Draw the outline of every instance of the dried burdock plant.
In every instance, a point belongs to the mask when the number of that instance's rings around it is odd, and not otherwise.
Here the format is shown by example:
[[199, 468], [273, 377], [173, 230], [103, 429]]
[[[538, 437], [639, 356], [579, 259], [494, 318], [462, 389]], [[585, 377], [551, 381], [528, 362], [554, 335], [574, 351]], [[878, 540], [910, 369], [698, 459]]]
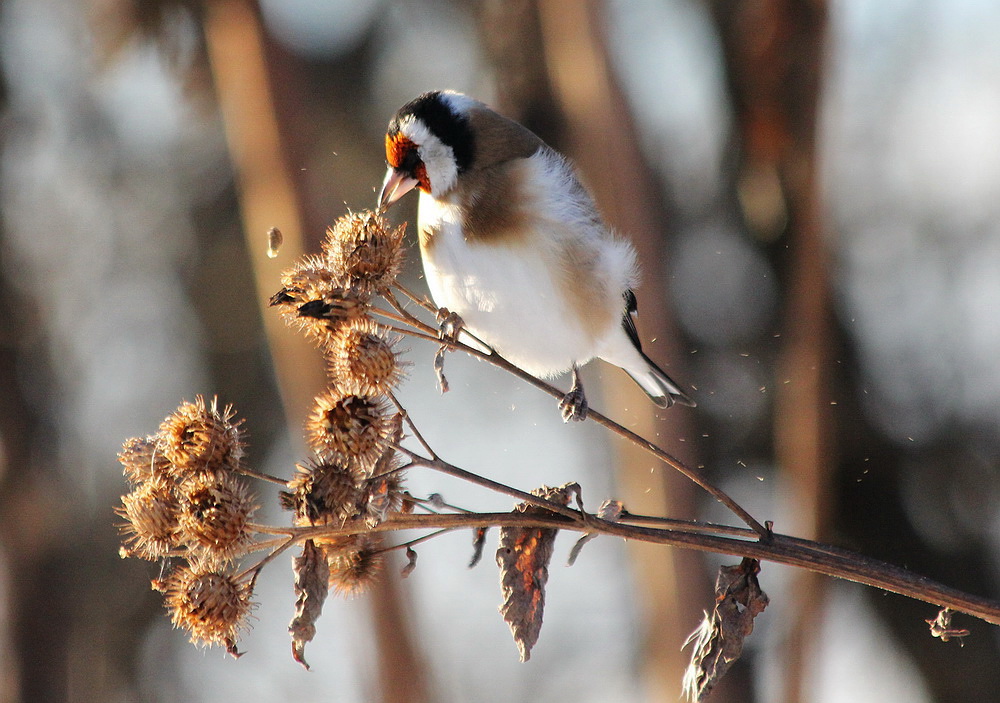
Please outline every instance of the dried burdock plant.
[[156, 435], [143, 438], [131, 438], [125, 441], [118, 458], [123, 467], [125, 475], [129, 482], [135, 484], [159, 476], [166, 476], [170, 463], [166, 458], [163, 452], [159, 450]]
[[[529, 527], [505, 527], [500, 530], [499, 546], [496, 555], [496, 560], [499, 567], [503, 600], [499, 611], [509, 626], [520, 654], [521, 661], [527, 661], [541, 629], [545, 599], [545, 588], [548, 578], [548, 565], [552, 555], [557, 530], [549, 528]], [[568, 505], [570, 498], [570, 489], [573, 484], [554, 488], [544, 486], [531, 493], [559, 505]], [[533, 504], [521, 503], [515, 509], [523, 514], [538, 514], [546, 510]]]
[[161, 423], [157, 437], [157, 448], [167, 463], [167, 470], [176, 478], [180, 480], [201, 474], [222, 474], [237, 470], [244, 450], [239, 422], [233, 423], [234, 412], [230, 405], [219, 411], [216, 399], [207, 405], [202, 396], [197, 396], [193, 403], [184, 402]]
[[305, 645], [312, 640], [316, 632], [316, 625], [329, 591], [330, 570], [326, 552], [320, 548], [311, 540], [307, 540], [303, 546], [302, 554], [293, 560], [294, 588], [296, 597], [295, 614], [289, 626], [292, 642], [292, 654], [294, 659], [308, 669], [304, 656]]
[[[232, 408], [200, 397], [180, 405], [152, 435], [125, 440], [119, 457], [129, 488], [116, 512], [123, 521], [121, 556], [161, 561], [161, 575], [151, 585], [163, 594], [172, 620], [198, 644], [219, 645], [236, 656], [238, 637], [247, 626], [257, 574], [284, 552], [299, 545], [301, 553], [293, 558], [295, 614], [289, 626], [293, 657], [305, 666], [304, 648], [316, 635], [317, 622], [329, 592], [350, 596], [363, 592], [382, 573], [387, 552], [405, 549], [407, 574], [417, 567], [417, 543], [460, 528], [473, 531], [472, 566], [480, 561], [490, 526], [500, 527], [496, 562], [500, 570], [501, 612], [525, 661], [541, 632], [549, 565], [559, 529], [581, 535], [568, 555], [571, 564], [588, 541], [603, 535], [745, 557], [740, 565], [721, 568], [716, 588], [716, 606], [693, 636], [694, 654], [684, 682], [689, 697], [702, 701], [738, 656], [767, 600], [756, 581], [761, 559], [792, 565], [921, 599], [943, 608], [930, 626], [940, 639], [963, 638], [968, 631], [951, 627], [951, 612], [960, 611], [1000, 624], [1000, 603], [956, 591], [890, 565], [845, 550], [774, 533], [694, 468], [591, 408], [587, 417], [684, 475], [728, 508], [746, 527], [734, 527], [631, 514], [621, 502], [607, 499], [596, 513], [585, 512], [577, 484], [523, 491], [448, 463], [431, 448], [394, 394], [404, 376], [396, 345], [402, 335], [437, 345], [435, 370], [440, 376], [445, 350], [460, 351], [487, 362], [560, 400], [565, 392], [531, 376], [480, 345], [464, 344], [460, 319], [413, 294], [395, 280], [403, 259], [403, 227], [390, 228], [379, 213], [348, 213], [329, 230], [320, 255], [306, 257], [281, 274], [281, 288], [270, 300], [288, 323], [317, 345], [327, 362], [326, 388], [319, 388], [304, 434], [314, 456], [297, 463], [286, 480], [248, 469], [243, 432]], [[432, 469], [518, 501], [510, 513], [484, 513], [448, 504], [438, 493], [422, 499], [403, 490], [406, 471]], [[246, 482], [249, 477], [280, 485], [276, 500], [291, 513], [285, 526], [254, 523], [258, 502]], [[423, 530], [423, 536], [394, 543], [391, 536], [401, 530]], [[415, 305], [428, 324], [399, 301]]]
[[328, 230], [323, 246], [329, 268], [344, 282], [370, 296], [384, 294], [390, 289], [401, 269], [404, 254], [402, 243], [405, 232], [405, 226], [390, 228], [382, 216], [372, 212], [348, 213]]
[[197, 476], [186, 479], [178, 486], [179, 502], [179, 538], [204, 564], [224, 564], [240, 554], [243, 548], [253, 540], [249, 529], [252, 516], [257, 507], [247, 485], [240, 479], [234, 476], [225, 475], [220, 477], [206, 476]]
[[394, 349], [399, 340], [399, 335], [388, 336], [384, 329], [369, 318], [361, 318], [341, 326], [333, 338], [327, 352], [328, 375], [344, 392], [366, 396], [385, 394], [394, 390], [404, 377], [403, 367]]
[[168, 556], [172, 550], [179, 546], [179, 520], [180, 508], [173, 481], [163, 476], [151, 476], [138, 484], [134, 490], [122, 497], [122, 505], [115, 511], [127, 521], [120, 527], [126, 541], [122, 548], [122, 555], [151, 560], [157, 560]]
[[685, 644], [694, 644], [691, 662], [685, 672], [683, 684], [685, 693], [691, 701], [703, 701], [722, 677], [741, 656], [745, 640], [752, 632], [755, 618], [767, 607], [769, 600], [760, 587], [757, 577], [761, 564], [755, 559], [744, 558], [739, 565], [720, 567], [715, 586], [716, 604], [712, 612], [705, 615], [705, 619]]
[[323, 349], [330, 347], [339, 326], [367, 315], [370, 305], [370, 297], [343, 282], [343, 277], [330, 270], [324, 258], [310, 255], [282, 274], [282, 288], [270, 298], [269, 305], [278, 307], [285, 321], [302, 332], [313, 343]]
[[964, 646], [964, 642], [963, 638], [969, 635], [970, 631], [964, 628], [956, 628], [952, 626], [952, 621], [953, 611], [947, 608], [942, 608], [935, 618], [924, 621], [930, 626], [930, 632], [932, 636], [940, 639], [944, 642], [948, 642], [952, 639], [958, 639], [960, 645]]
[[385, 450], [384, 442], [391, 434], [395, 426], [394, 413], [388, 401], [381, 395], [358, 395], [344, 392], [334, 388], [330, 388], [315, 398], [315, 404], [305, 428], [307, 442], [316, 452], [330, 454], [367, 470], [374, 466]]
[[251, 590], [248, 585], [237, 580], [230, 574], [197, 566], [183, 565], [173, 571], [167, 581], [165, 605], [175, 626], [188, 632], [193, 644], [223, 645], [229, 653], [238, 656], [237, 643], [239, 633], [246, 625], [246, 620], [253, 606], [250, 598]]
[[350, 596], [359, 595], [371, 586], [382, 570], [384, 562], [384, 552], [380, 547], [380, 539], [371, 535], [362, 533], [353, 536], [351, 542], [339, 548], [327, 546], [326, 550], [329, 562], [329, 575], [330, 585], [338, 594]]
[[308, 526], [331, 524], [341, 524], [360, 513], [364, 493], [359, 486], [360, 473], [347, 462], [329, 457], [316, 457], [297, 465], [296, 475], [288, 482], [288, 490], [280, 495], [283, 506], [294, 512], [295, 525]]

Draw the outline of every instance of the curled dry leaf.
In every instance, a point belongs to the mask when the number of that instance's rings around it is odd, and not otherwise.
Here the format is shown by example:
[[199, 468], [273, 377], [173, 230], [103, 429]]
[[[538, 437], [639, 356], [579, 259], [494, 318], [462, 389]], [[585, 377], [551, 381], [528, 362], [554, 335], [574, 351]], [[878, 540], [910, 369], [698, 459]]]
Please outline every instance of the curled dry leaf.
[[408, 577], [416, 567], [417, 563], [417, 552], [409, 546], [406, 549], [407, 563], [401, 571], [402, 578]]
[[476, 566], [481, 560], [483, 553], [488, 527], [479, 527], [474, 529], [473, 534], [473, 554], [468, 565], [470, 569]]
[[683, 683], [684, 692], [691, 701], [704, 701], [716, 684], [740, 656], [745, 638], [752, 632], [754, 618], [768, 606], [768, 597], [760, 588], [757, 576], [760, 570], [760, 563], [757, 559], [744, 558], [739, 565], [720, 567], [715, 587], [716, 604], [712, 613], [706, 613], [706, 617], [684, 644], [694, 643], [691, 662], [684, 674]]
[[953, 611], [947, 608], [942, 608], [934, 619], [926, 620], [930, 628], [930, 632], [933, 637], [940, 638], [943, 642], [947, 642], [953, 638], [958, 638], [960, 645], [965, 646], [962, 638], [971, 634], [968, 629], [952, 627], [952, 621]]
[[441, 394], [449, 392], [449, 384], [444, 373], [444, 366], [445, 354], [449, 348], [445, 345], [441, 345], [436, 352], [433, 361], [433, 366], [436, 376]]
[[308, 540], [304, 543], [302, 554], [293, 559], [294, 583], [294, 591], [296, 595], [296, 607], [295, 614], [289, 626], [292, 642], [292, 657], [308, 670], [309, 666], [304, 658], [304, 646], [314, 638], [316, 630], [315, 624], [321, 613], [323, 605], [328, 594], [330, 569], [325, 551], [315, 546], [313, 540]]
[[[495, 556], [500, 570], [503, 601], [499, 611], [509, 626], [520, 653], [521, 662], [530, 659], [530, 651], [537, 640], [542, 623], [544, 604], [544, 588], [548, 578], [548, 565], [551, 558], [557, 530], [549, 528], [505, 527], [500, 530], [499, 547]], [[566, 506], [571, 496], [570, 484], [561, 487], [551, 488], [546, 486], [533, 490], [532, 494]], [[516, 508], [519, 512], [530, 514], [544, 514], [548, 511], [541, 507], [522, 502]]]
[[[615, 522], [619, 521], [624, 510], [623, 502], [609, 499], [605, 501], [599, 508], [598, 513], [598, 517], [604, 520]], [[598, 536], [597, 533], [590, 532], [585, 534], [577, 540], [571, 551], [567, 561], [567, 566], [573, 566], [585, 544]]]

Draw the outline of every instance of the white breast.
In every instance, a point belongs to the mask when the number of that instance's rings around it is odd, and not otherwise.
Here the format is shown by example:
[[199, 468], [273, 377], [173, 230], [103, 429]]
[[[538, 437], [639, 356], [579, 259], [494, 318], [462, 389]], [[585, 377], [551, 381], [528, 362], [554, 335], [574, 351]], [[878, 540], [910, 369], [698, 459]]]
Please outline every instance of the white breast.
[[[460, 315], [470, 331], [516, 365], [539, 377], [550, 377], [593, 359], [610, 338], [619, 334], [624, 290], [634, 282], [634, 255], [631, 248], [588, 222], [589, 231], [557, 211], [551, 221], [541, 219], [507, 245], [466, 240], [461, 230], [461, 218], [457, 207], [420, 193], [419, 227], [435, 229], [433, 245], [423, 250], [423, 264], [428, 285], [436, 304]], [[600, 299], [613, 308], [607, 316], [609, 323], [602, 329], [588, 329], [580, 318], [580, 308], [568, 300], [561, 259], [566, 237], [583, 242], [585, 251], [597, 261], [597, 276], [583, 284], [602, 289]], [[553, 197], [559, 194], [540, 189]]]

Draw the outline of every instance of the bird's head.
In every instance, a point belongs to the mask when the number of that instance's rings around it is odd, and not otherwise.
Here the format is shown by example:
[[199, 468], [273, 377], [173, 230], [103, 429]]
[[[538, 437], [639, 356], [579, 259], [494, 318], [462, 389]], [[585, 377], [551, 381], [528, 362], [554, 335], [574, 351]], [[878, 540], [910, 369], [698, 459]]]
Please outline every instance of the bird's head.
[[465, 95], [449, 91], [433, 91], [421, 95], [400, 108], [390, 122], [386, 134], [386, 156], [388, 168], [379, 199], [380, 208], [386, 208], [415, 187], [436, 198], [446, 195], [455, 185], [459, 175], [469, 168], [473, 159], [475, 143], [468, 114], [478, 103]]

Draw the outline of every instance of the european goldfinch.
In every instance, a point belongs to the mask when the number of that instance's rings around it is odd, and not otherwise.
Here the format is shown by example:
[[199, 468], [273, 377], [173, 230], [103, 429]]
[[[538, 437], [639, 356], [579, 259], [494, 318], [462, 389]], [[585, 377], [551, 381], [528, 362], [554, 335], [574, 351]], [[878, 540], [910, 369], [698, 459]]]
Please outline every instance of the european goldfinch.
[[466, 95], [449, 91], [426, 92], [402, 107], [390, 121], [386, 136], [387, 172], [378, 202], [383, 210], [414, 188], [420, 191], [418, 222], [419, 242], [426, 279], [435, 304], [459, 316], [467, 330], [501, 356], [531, 374], [545, 379], [572, 370], [573, 387], [560, 404], [564, 419], [585, 419], [588, 408], [577, 368], [596, 357], [622, 368], [661, 408], [677, 403], [694, 407], [696, 402], [643, 353], [635, 325], [636, 254], [630, 244], [616, 237], [604, 225], [591, 198], [574, 173], [573, 166], [532, 132]]

